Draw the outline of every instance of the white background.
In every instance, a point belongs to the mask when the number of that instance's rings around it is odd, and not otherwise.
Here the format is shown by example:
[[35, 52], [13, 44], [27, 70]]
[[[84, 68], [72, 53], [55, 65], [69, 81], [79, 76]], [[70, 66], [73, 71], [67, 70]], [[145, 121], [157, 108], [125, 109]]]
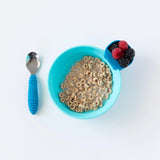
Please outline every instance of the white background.
[[[56, 160], [118, 160], [148, 160], [152, 159], [156, 160], [160, 160], [160, 72], [159, 68], [160, 54], [160, 23], [159, 18], [160, 12], [159, 8], [160, 4], [159, 0], [136, 0], [132, 1], [126, 0], [117, 1], [113, 0], [54, 0], [0, 0], [0, 160]], [[125, 70], [121, 71], [122, 79], [122, 86], [120, 96], [112, 108], [105, 114], [97, 118], [90, 120], [79, 120], [73, 119], [65, 115], [53, 104], [48, 92], [47, 83], [47, 78], [50, 67], [59, 54], [73, 46], [82, 45], [89, 45], [96, 46], [103, 49], [111, 42], [116, 39], [125, 39], [136, 51], [136, 56], [133, 64]], [[36, 51], [41, 56], [41, 67], [37, 75], [39, 82], [40, 105], [39, 110], [36, 116], [32, 116], [29, 112], [27, 106], [27, 100], [28, 80], [30, 75], [25, 65], [25, 56], [31, 51]]]

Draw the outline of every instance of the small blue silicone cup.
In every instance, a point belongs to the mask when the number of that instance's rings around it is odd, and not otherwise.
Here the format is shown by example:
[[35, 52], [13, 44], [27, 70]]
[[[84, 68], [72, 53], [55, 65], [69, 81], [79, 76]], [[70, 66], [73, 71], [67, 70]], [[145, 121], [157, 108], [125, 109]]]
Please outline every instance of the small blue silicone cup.
[[[108, 49], [111, 44], [118, 41], [114, 41], [104, 50], [103, 50], [99, 48], [88, 46], [80, 46], [72, 48], [66, 51], [59, 56], [55, 61], [51, 67], [48, 78], [48, 85], [50, 94], [53, 101], [60, 110], [67, 115], [78, 119], [89, 119], [97, 117], [103, 114], [110, 109], [115, 102], [119, 95], [121, 86], [121, 77], [120, 72], [121, 68], [117, 61], [112, 58], [111, 53]], [[61, 91], [60, 84], [65, 81], [64, 80], [66, 76], [70, 71], [71, 67], [77, 62], [81, 60], [84, 56], [91, 56], [100, 58], [103, 61], [108, 65], [111, 70], [112, 74], [113, 82], [112, 92], [109, 97], [110, 98], [105, 101], [104, 102], [103, 107], [100, 108], [95, 111], [91, 111], [80, 113], [70, 110], [68, 106], [67, 106], [63, 103], [61, 103], [58, 95], [62, 90]]]
[[[115, 41], [114, 41], [108, 45], [106, 49], [105, 50], [105, 56], [104, 54], [105, 59], [107, 59], [115, 70], [119, 69], [118, 70], [126, 69], [121, 67], [116, 59], [113, 59], [112, 55], [108, 48], [114, 43], [117, 43], [121, 40], [117, 40]], [[132, 60], [129, 65], [131, 65], [133, 61], [134, 60]], [[130, 49], [130, 46], [129, 47]]]

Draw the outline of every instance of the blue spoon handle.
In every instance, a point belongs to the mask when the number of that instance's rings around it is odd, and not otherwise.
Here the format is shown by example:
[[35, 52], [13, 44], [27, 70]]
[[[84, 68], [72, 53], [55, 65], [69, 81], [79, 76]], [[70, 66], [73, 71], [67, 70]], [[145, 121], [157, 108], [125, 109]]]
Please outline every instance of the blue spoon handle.
[[28, 96], [28, 103], [29, 109], [32, 114], [35, 114], [37, 112], [38, 106], [38, 94], [37, 83], [37, 79], [36, 75], [31, 75], [29, 81]]

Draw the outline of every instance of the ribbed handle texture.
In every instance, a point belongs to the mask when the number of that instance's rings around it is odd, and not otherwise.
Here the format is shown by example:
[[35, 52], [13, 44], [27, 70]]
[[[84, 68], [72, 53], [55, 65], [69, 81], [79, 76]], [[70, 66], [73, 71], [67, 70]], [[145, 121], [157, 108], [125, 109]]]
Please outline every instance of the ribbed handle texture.
[[38, 93], [37, 84], [37, 80], [36, 75], [31, 75], [29, 81], [28, 96], [28, 103], [29, 109], [32, 114], [35, 114], [37, 112], [38, 106]]

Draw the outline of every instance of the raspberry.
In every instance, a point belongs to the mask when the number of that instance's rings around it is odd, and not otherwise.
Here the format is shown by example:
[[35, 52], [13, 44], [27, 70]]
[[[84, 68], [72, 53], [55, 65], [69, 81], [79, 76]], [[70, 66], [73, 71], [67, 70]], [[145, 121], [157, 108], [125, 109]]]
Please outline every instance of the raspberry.
[[112, 49], [118, 48], [118, 44], [115, 43], [113, 44], [109, 47], [109, 51], [112, 52], [114, 50]]
[[128, 66], [130, 62], [128, 58], [120, 58], [118, 61], [121, 67], [123, 68]]
[[135, 53], [134, 49], [130, 48], [126, 50], [124, 57], [128, 58], [130, 61], [132, 60], [135, 55]]
[[115, 59], [117, 59], [117, 60], [123, 56], [123, 53], [121, 48], [117, 48], [113, 49], [112, 53], [112, 57]]
[[128, 49], [128, 45], [126, 41], [119, 41], [119, 43], [118, 44], [120, 48], [124, 51]]

